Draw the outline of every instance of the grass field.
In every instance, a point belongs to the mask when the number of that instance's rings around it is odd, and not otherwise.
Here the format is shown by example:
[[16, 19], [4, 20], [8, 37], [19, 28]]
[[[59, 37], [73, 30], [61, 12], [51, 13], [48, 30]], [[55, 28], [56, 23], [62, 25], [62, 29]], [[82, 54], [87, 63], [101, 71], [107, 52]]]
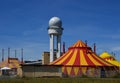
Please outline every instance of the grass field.
[[11, 78], [13, 79], [3, 79], [5, 80], [1, 79], [0, 82], [1, 83], [120, 83], [120, 79], [118, 78], [25, 78], [19, 79], [21, 78], [17, 79], [19, 78], [15, 79]]

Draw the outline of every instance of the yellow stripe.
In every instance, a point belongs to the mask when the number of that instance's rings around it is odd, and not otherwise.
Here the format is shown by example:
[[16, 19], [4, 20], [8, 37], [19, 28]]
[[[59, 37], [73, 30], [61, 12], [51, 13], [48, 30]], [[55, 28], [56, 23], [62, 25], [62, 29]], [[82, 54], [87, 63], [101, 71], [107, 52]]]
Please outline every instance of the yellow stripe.
[[87, 46], [83, 43], [81, 43], [81, 47], [85, 47]]
[[77, 47], [77, 43], [76, 43], [74, 47]]
[[72, 46], [75, 47], [79, 47], [79, 45], [80, 41], [78, 41]]
[[119, 62], [116, 60], [106, 60], [109, 62], [112, 64], [113, 64], [120, 67], [120, 62]]
[[80, 65], [88, 65], [86, 61], [84, 56], [86, 55], [84, 55], [82, 50], [80, 50]]
[[69, 51], [70, 52], [66, 55], [64, 55], [66, 56], [55, 64], [60, 64], [64, 62], [62, 61], [65, 61], [70, 55], [70, 54], [74, 51], [73, 50]]
[[73, 67], [74, 69], [75, 75], [78, 75], [79, 67]]
[[77, 42], [76, 47], [80, 47], [80, 42]]
[[62, 67], [62, 73], [64, 73], [64, 71], [65, 67]]
[[80, 43], [79, 47], [82, 47], [82, 43]]
[[12, 64], [8, 64], [10, 65], [7, 67], [11, 68], [14, 68]]
[[68, 74], [69, 76], [72, 68], [73, 67], [66, 67]]
[[73, 65], [75, 61], [77, 53], [77, 50], [74, 50], [74, 52], [71, 58], [67, 64], [65, 65]]
[[88, 74], [91, 76], [92, 76], [96, 75], [94, 74], [95, 70], [95, 68], [92, 68], [92, 67], [87, 70], [89, 70]]
[[102, 66], [101, 65], [98, 61], [97, 63], [97, 60], [96, 60], [89, 54], [87, 55], [92, 62], [96, 65]]
[[82, 67], [81, 69], [83, 74], [86, 75], [87, 67]]

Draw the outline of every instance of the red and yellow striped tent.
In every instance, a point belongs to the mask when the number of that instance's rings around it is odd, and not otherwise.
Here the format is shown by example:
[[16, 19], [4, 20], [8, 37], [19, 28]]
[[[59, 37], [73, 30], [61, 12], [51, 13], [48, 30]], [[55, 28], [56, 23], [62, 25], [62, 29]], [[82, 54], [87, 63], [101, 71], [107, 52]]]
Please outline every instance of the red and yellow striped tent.
[[107, 62], [95, 54], [90, 47], [88, 47], [85, 43], [80, 40], [78, 41], [70, 47], [69, 47], [67, 52], [65, 53], [60, 57], [51, 63], [49, 64], [54, 65], [63, 65], [62, 69], [63, 75], [72, 76], [80, 76], [85, 75], [93, 77], [97, 77], [101, 75], [101, 72], [100, 71], [104, 69], [104, 70], [109, 69], [109, 71], [113, 69], [115, 66], [108, 62]]

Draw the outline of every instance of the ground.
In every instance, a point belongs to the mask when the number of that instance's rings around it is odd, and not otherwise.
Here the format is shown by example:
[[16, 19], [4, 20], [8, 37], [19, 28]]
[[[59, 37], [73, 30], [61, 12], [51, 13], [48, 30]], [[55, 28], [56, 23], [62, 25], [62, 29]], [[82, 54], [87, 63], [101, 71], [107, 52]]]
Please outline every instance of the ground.
[[118, 78], [9, 78], [8, 80], [8, 77], [4, 78], [2, 76], [2, 79], [0, 79], [0, 83], [120, 83], [120, 79]]

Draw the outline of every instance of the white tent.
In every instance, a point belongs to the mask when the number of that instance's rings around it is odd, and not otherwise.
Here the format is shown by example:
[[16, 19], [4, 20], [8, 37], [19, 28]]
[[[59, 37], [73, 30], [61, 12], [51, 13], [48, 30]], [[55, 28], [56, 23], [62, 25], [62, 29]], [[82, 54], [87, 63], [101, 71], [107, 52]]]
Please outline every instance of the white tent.
[[8, 70], [12, 69], [8, 67], [5, 67], [1, 68], [1, 70]]

